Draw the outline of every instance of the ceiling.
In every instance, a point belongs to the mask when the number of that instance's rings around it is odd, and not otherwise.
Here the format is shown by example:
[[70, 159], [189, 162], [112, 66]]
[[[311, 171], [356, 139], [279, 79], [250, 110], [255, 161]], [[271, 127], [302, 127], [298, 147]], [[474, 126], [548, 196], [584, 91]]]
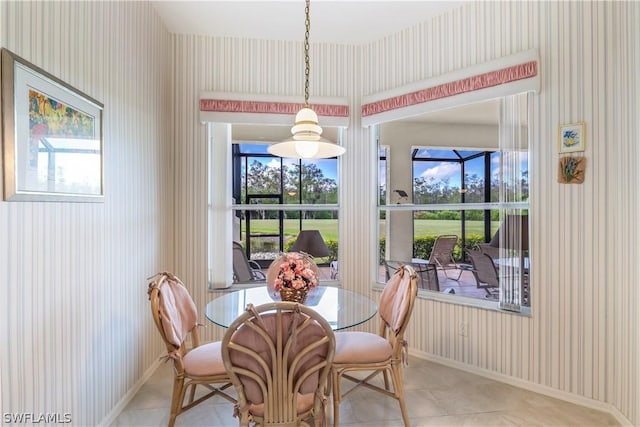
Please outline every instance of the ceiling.
[[[304, 0], [262, 1], [226, 0], [199, 1], [185, 0], [150, 1], [171, 33], [180, 34], [196, 34], [209, 36], [294, 41], [302, 41], [304, 37]], [[375, 41], [432, 18], [448, 10], [458, 7], [473, 0], [415, 1], [394, 1], [312, 0], [310, 8], [311, 23], [310, 42], [360, 44]], [[495, 123], [497, 119], [497, 102], [492, 102], [442, 111], [404, 119], [410, 121], [450, 123], [461, 122], [461, 116], [466, 123], [481, 124]], [[263, 136], [252, 135], [251, 139], [276, 140], [289, 134], [289, 127], [269, 127]], [[252, 133], [249, 127], [239, 126], [237, 130], [248, 138]]]
[[[302, 41], [304, 37], [304, 2], [300, 0], [268, 1], [220, 0], [206, 1], [150, 1], [171, 33], [275, 40]], [[310, 35], [310, 42], [358, 44], [374, 41], [424, 21], [469, 1], [446, 0], [442, 1], [425, 0], [421, 1], [394, 1], [312, 0], [310, 7], [311, 26]]]

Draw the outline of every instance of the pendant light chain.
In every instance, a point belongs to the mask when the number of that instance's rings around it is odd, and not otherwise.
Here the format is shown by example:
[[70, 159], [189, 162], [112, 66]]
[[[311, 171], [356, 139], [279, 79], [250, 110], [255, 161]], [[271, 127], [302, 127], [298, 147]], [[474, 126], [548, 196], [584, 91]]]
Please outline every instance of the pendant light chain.
[[309, 47], [310, 29], [310, 0], [306, 0], [305, 11], [304, 60], [305, 64], [304, 83], [304, 106], [296, 114], [294, 124], [291, 128], [292, 137], [284, 141], [269, 145], [268, 152], [273, 155], [280, 157], [299, 159], [312, 159], [331, 158], [343, 155], [346, 149], [322, 137], [322, 128], [319, 124], [318, 115], [311, 107], [309, 101], [310, 63]]
[[305, 84], [304, 91], [305, 107], [309, 108], [309, 84], [310, 70], [309, 47], [310, 25], [310, 0], [306, 0], [305, 15], [305, 33], [304, 44], [305, 66]]

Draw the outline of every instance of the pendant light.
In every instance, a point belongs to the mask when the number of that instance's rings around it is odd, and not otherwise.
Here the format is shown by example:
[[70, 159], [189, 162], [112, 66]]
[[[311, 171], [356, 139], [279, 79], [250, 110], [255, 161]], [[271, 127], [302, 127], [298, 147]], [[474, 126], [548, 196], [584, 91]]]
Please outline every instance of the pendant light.
[[304, 45], [305, 67], [304, 107], [296, 114], [295, 123], [291, 129], [292, 137], [284, 141], [269, 146], [268, 152], [276, 156], [289, 158], [306, 159], [329, 158], [341, 155], [345, 152], [345, 149], [333, 142], [321, 137], [322, 129], [319, 125], [318, 117], [314, 110], [309, 106], [309, 82], [310, 70], [309, 47], [310, 21], [310, 0], [306, 0], [305, 15], [305, 28]]

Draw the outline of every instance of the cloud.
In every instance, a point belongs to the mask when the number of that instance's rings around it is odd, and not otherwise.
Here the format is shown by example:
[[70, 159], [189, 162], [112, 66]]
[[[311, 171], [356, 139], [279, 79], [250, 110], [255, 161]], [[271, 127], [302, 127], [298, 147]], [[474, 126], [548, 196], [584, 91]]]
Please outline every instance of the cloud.
[[[508, 161], [504, 163], [506, 173], [513, 173], [513, 169], [516, 167], [520, 168], [521, 172], [528, 171], [528, 152], [518, 152], [518, 163], [516, 166]], [[500, 161], [500, 156], [492, 156], [491, 161], [494, 166], [492, 168], [492, 177], [497, 178], [499, 177], [501, 172]], [[506, 157], [512, 161], [513, 158]]]
[[266, 165], [268, 168], [272, 168], [279, 169], [280, 167], [280, 161], [277, 159], [271, 159]]
[[419, 175], [423, 178], [438, 178], [440, 179], [450, 177], [455, 177], [460, 175], [460, 168], [458, 164], [451, 162], [441, 162], [434, 167], [427, 169]]

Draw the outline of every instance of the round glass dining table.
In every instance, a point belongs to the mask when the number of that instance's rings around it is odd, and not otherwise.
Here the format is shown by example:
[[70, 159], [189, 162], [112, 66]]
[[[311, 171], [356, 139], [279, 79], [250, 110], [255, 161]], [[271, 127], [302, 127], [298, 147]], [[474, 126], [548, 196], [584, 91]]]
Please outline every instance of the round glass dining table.
[[[365, 322], [372, 318], [377, 312], [377, 303], [367, 296], [348, 290], [336, 287], [320, 286], [309, 291], [305, 304], [317, 312], [328, 321], [333, 330], [339, 330], [355, 326]], [[256, 306], [269, 302], [280, 301], [280, 296], [269, 292], [267, 286], [248, 288], [223, 294], [215, 298], [206, 305], [205, 312], [206, 318], [215, 324], [226, 328], [241, 314], [245, 311], [246, 306], [250, 303]]]

